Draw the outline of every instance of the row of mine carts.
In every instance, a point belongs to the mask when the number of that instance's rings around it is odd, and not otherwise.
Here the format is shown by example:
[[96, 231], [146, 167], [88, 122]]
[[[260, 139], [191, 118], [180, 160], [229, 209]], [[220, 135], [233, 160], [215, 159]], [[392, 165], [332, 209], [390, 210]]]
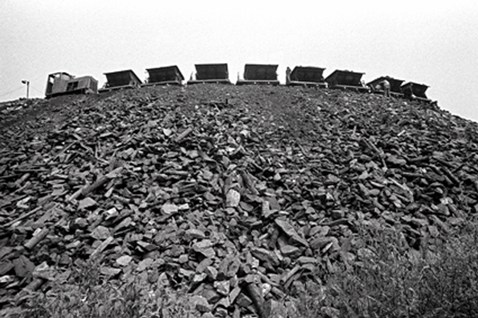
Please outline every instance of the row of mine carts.
[[[380, 77], [368, 83], [362, 80], [363, 73], [345, 70], [335, 70], [324, 79], [323, 74], [325, 68], [297, 66], [292, 70], [287, 67], [286, 76], [286, 86], [296, 86], [350, 90], [358, 92], [370, 92], [378, 94], [384, 94], [382, 83], [386, 79], [390, 85], [390, 95], [397, 97], [402, 97], [426, 102], [430, 102], [425, 93], [428, 88], [427, 85], [411, 82], [404, 83], [404, 81], [387, 76]], [[46, 94], [47, 98], [60, 95], [71, 94], [101, 93], [128, 88], [162, 85], [181, 85], [185, 84], [185, 78], [177, 66], [167, 66], [156, 68], [147, 69], [149, 77], [144, 84], [132, 70], [127, 70], [105, 73], [107, 81], [103, 88], [98, 89], [98, 81], [90, 76], [76, 77], [64, 72], [53, 73], [48, 76]], [[278, 65], [264, 64], [246, 64], [242, 78], [238, 76], [236, 85], [279, 85], [277, 71]], [[195, 64], [196, 71], [186, 83], [189, 85], [210, 83], [219, 84], [232, 84], [229, 78], [228, 68], [227, 64]]]

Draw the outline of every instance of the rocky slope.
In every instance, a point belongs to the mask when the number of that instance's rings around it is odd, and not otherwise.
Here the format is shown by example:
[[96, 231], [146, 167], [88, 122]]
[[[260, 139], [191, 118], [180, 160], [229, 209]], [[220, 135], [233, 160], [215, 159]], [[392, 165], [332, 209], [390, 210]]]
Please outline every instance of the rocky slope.
[[320, 282], [324, 273], [333, 272], [339, 263], [350, 267], [370, 251], [359, 233], [362, 227], [390, 228], [402, 234], [411, 251], [435, 244], [448, 232], [478, 212], [478, 125], [431, 106], [382, 96], [329, 90], [277, 87], [199, 85], [185, 88], [171, 87], [149, 88], [120, 92], [101, 97], [71, 96], [42, 101], [4, 117], [0, 123], [0, 301], [4, 306], [23, 289], [47, 290], [52, 283], [66, 282], [73, 268], [88, 260], [96, 262], [105, 278], [128, 282], [137, 277], [147, 286], [161, 283], [173, 286], [187, 286], [199, 310], [225, 316], [234, 313], [256, 313], [263, 316], [269, 299], [278, 299], [293, 290], [294, 285], [307, 280]]

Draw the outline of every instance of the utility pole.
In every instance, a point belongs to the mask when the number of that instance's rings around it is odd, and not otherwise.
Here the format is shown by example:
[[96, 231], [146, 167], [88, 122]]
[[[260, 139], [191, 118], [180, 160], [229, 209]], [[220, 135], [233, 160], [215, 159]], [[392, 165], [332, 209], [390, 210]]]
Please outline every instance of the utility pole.
[[22, 80], [22, 82], [21, 80], [22, 84], [26, 84], [27, 86], [26, 97], [28, 100], [29, 96], [29, 88], [30, 82], [27, 80]]

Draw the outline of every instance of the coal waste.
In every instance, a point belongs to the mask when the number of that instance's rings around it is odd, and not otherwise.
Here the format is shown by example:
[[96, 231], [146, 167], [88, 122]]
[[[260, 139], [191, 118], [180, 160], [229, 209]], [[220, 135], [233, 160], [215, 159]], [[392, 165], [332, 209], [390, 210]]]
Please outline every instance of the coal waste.
[[478, 143], [477, 124], [450, 114], [436, 106], [382, 96], [324, 89], [258, 86], [195, 85], [191, 87], [156, 87], [122, 91], [99, 96], [65, 96], [43, 101], [10, 103], [0, 122], [0, 306], [5, 305], [26, 290], [46, 290], [53, 283], [66, 283], [73, 269], [89, 261], [94, 261], [106, 279], [127, 283], [138, 278], [145, 287], [165, 284], [173, 288], [186, 285], [196, 307], [205, 317], [254, 314], [266, 318], [268, 308], [307, 281], [321, 282], [321, 275], [336, 271], [339, 264], [354, 264], [370, 251], [359, 233], [361, 227], [388, 228], [402, 234], [410, 250], [418, 250], [422, 244], [435, 244], [448, 232], [478, 212]]

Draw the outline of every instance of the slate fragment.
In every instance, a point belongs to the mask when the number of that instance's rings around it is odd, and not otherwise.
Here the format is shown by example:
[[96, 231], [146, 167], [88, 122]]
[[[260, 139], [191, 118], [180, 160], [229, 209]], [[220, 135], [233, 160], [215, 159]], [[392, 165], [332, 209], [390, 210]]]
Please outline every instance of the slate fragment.
[[23, 278], [33, 273], [34, 268], [35, 270], [35, 265], [26, 257], [22, 255], [15, 259], [14, 259], [12, 263], [14, 267], [15, 273], [17, 277]]
[[128, 255], [124, 255], [116, 259], [116, 263], [121, 266], [124, 266], [122, 267], [129, 265], [132, 259], [132, 257]]
[[306, 240], [299, 236], [299, 235], [291, 224], [285, 220], [277, 219], [276, 218], [275, 222], [278, 227], [288, 236], [289, 236], [292, 241], [298, 244], [300, 244], [308, 248], [308, 244]]
[[97, 205], [97, 202], [93, 199], [89, 197], [85, 197], [87, 198], [82, 199], [79, 203], [78, 207], [80, 210], [85, 209], [91, 208]]
[[227, 192], [226, 199], [226, 206], [229, 207], [236, 207], [239, 205], [241, 197], [239, 192], [233, 189], [231, 189]]

